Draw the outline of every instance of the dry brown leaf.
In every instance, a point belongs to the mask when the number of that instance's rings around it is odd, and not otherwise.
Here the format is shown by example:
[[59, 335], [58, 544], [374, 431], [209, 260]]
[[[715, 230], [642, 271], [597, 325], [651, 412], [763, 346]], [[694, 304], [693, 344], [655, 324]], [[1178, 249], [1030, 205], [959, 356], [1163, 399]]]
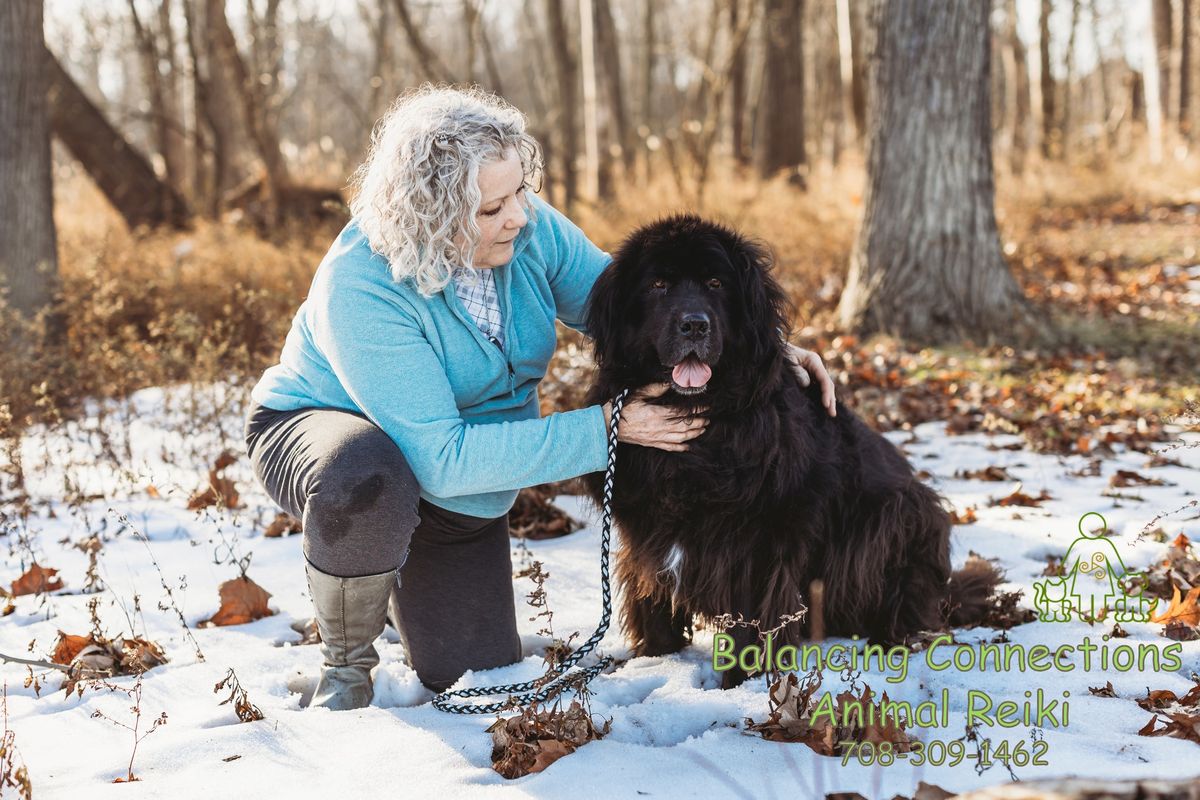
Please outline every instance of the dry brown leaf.
[[1157, 623], [1177, 622], [1192, 626], [1200, 626], [1200, 587], [1193, 587], [1181, 600], [1179, 587], [1174, 585], [1172, 599], [1167, 609], [1161, 613], [1151, 617], [1151, 621]]
[[1132, 470], [1119, 470], [1110, 478], [1109, 485], [1110, 488], [1115, 488], [1137, 486], [1161, 486], [1166, 484], [1163, 480], [1155, 478], [1147, 478]]
[[142, 638], [132, 637], [117, 640], [116, 644], [121, 652], [121, 657], [120, 661], [123, 672], [134, 673], [143, 672], [164, 663], [168, 660], [163, 650], [157, 643]]
[[963, 525], [972, 524], [977, 521], [977, 514], [975, 506], [967, 506], [961, 514], [954, 509], [950, 513], [952, 524], [957, 525]]
[[988, 466], [984, 468], [975, 470], [959, 470], [955, 472], [955, 478], [964, 479], [970, 479], [988, 481], [1012, 481], [1016, 479], [1008, 473], [1006, 467], [994, 466]]
[[1001, 498], [989, 501], [991, 506], [1013, 506], [1040, 507], [1043, 501], [1054, 499], [1044, 488], [1039, 495], [1035, 497], [1021, 492], [1021, 484], [1018, 484], [1016, 488], [1008, 495]]
[[218, 457], [213, 468], [216, 471], [221, 471], [236, 462], [237, 458], [236, 455], [229, 450], [224, 450]]
[[221, 602], [219, 610], [210, 619], [200, 623], [201, 627], [236, 625], [249, 622], [274, 614], [269, 608], [267, 602], [271, 595], [250, 579], [244, 576], [224, 582], [219, 588]]
[[25, 573], [11, 584], [11, 596], [17, 596], [55, 591], [63, 588], [64, 584], [57, 576], [58, 569], [42, 567], [35, 562]]
[[274, 614], [269, 608], [267, 602], [271, 595], [247, 577], [240, 577], [224, 582], [219, 588], [221, 603], [219, 610], [209, 619], [199, 623], [200, 627], [225, 626], [243, 624]]
[[290, 515], [281, 511], [265, 530], [263, 535], [268, 538], [279, 538], [290, 534], [302, 532], [302, 525], [301, 521]]
[[194, 493], [189, 498], [187, 508], [191, 510], [198, 510], [211, 506], [215, 506], [232, 509], [240, 507], [240, 497], [233, 481], [222, 476], [221, 472], [236, 461], [236, 457], [227, 450], [222, 452], [208, 473], [208, 485]]
[[66, 665], [71, 663], [79, 652], [88, 645], [93, 643], [91, 636], [80, 636], [68, 634], [60, 630], [58, 630], [59, 637], [50, 661], [57, 664]]

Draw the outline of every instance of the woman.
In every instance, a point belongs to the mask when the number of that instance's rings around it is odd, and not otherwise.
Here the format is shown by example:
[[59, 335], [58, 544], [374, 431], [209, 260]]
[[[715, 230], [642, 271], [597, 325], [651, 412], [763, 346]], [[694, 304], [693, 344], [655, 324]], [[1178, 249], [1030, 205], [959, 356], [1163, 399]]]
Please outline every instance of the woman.
[[[507, 516], [520, 488], [605, 469], [609, 403], [539, 417], [537, 387], [556, 348], [555, 318], [582, 332], [588, 291], [609, 260], [576, 226], [526, 189], [540, 170], [539, 150], [517, 109], [484, 92], [426, 88], [401, 98], [380, 122], [368, 157], [356, 175], [352, 219], [325, 256], [293, 321], [278, 364], [268, 369], [254, 388], [244, 434], [255, 472], [270, 496], [287, 512], [302, 519], [306, 568], [325, 664], [310, 705], [339, 709], [365, 707], [373, 697], [370, 670], [380, 660], [373, 644], [390, 614], [421, 682], [440, 692], [466, 672], [521, 660], [511, 579]], [[706, 428], [703, 420], [674, 418], [670, 410], [644, 401], [667, 390], [665, 385], [640, 388], [623, 409], [620, 439], [677, 452]], [[797, 350], [797, 360], [819, 377], [831, 409], [834, 389], [816, 355]]]

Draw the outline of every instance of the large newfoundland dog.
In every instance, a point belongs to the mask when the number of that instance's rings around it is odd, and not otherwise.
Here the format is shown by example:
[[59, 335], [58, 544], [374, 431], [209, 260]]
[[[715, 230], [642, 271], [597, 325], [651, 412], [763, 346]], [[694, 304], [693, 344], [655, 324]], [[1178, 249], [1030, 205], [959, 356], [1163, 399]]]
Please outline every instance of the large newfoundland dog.
[[[760, 620], [765, 630], [810, 602], [810, 586], [822, 581], [824, 632], [842, 636], [859, 635], [881, 643], [900, 643], [918, 632], [977, 621], [999, 576], [987, 570], [951, 573], [948, 542], [951, 522], [936, 493], [919, 481], [901, 452], [839, 401], [836, 419], [825, 414], [816, 381], [804, 389], [786, 358], [780, 330], [787, 326], [785, 294], [771, 275], [768, 251], [726, 227], [684, 214], [641, 227], [626, 240], [591, 292], [587, 325], [594, 338], [597, 373], [588, 402], [603, 403], [622, 389], [669, 381], [672, 389], [654, 401], [710, 418], [709, 426], [683, 453], [621, 443], [618, 450], [612, 508], [622, 542], [615, 573], [623, 594], [622, 621], [637, 656], [677, 652], [689, 642], [694, 614], [708, 619], [724, 613]], [[788, 624], [775, 638], [776, 646], [801, 644], [810, 634], [811, 615]], [[737, 649], [757, 641], [755, 630], [738, 626], [731, 630]], [[594, 501], [601, 502], [603, 475], [595, 472], [584, 480]], [[723, 687], [737, 686], [748, 676], [737, 667], [723, 674]]]

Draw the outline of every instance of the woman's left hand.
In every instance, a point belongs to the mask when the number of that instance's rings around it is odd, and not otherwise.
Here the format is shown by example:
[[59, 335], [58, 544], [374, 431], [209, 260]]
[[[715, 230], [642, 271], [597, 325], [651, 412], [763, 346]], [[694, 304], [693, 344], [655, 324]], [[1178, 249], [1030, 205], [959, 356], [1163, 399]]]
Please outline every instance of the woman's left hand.
[[787, 354], [795, 369], [801, 384], [806, 387], [810, 385], [813, 376], [821, 387], [822, 403], [830, 417], [836, 417], [836, 399], [834, 383], [827, 372], [821, 358], [817, 353], [797, 347], [791, 343], [787, 343]]

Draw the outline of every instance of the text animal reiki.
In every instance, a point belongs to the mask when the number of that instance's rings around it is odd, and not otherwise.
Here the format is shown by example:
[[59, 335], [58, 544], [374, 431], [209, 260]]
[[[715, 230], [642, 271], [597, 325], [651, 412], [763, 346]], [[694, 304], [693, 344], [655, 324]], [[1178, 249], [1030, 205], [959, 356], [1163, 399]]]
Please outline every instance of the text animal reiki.
[[[1095, 662], [1101, 671], [1125, 672], [1135, 668], [1143, 672], [1150, 662], [1153, 671], [1181, 669], [1182, 644], [1176, 642], [1160, 648], [1156, 644], [1140, 643], [1135, 647], [1127, 644], [1110, 646], [1094, 643], [1086, 635], [1078, 645], [1064, 644], [1054, 649], [1040, 644], [1027, 647], [1016, 643], [963, 645], [954, 642], [950, 634], [936, 636], [923, 652], [926, 665], [936, 673], [952, 668], [962, 671], [1072, 672], [1076, 666], [1070, 659], [1076, 649], [1083, 655], [1083, 671], [1091, 671]], [[871, 671], [873, 661], [879, 672], [888, 673], [887, 682], [899, 684], [907, 678], [911, 651], [899, 644], [887, 649], [877, 644], [867, 644], [860, 649], [852, 644], [859, 639], [853, 636], [851, 644], [806, 644], [799, 648], [791, 644], [774, 649], [773, 634], [768, 634], [764, 646], [750, 645], [735, 653], [735, 637], [724, 632], [715, 634], [713, 644], [713, 668], [719, 673], [737, 666], [749, 673], [821, 670], [827, 667], [839, 670]]]

